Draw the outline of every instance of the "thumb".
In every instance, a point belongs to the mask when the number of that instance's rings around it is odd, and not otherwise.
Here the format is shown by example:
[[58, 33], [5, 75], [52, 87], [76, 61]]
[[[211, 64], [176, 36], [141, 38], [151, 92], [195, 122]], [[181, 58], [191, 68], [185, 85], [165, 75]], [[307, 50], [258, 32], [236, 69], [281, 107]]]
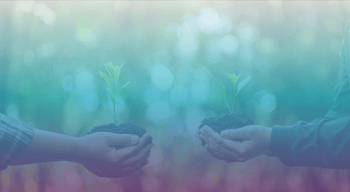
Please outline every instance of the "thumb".
[[243, 127], [243, 128], [234, 129], [230, 129], [222, 131], [220, 134], [222, 138], [234, 140], [246, 140], [251, 139], [251, 129]]
[[127, 146], [134, 145], [138, 144], [139, 140], [139, 136], [130, 134], [118, 134], [110, 133], [107, 140], [107, 144], [110, 146], [118, 146], [116, 145]]

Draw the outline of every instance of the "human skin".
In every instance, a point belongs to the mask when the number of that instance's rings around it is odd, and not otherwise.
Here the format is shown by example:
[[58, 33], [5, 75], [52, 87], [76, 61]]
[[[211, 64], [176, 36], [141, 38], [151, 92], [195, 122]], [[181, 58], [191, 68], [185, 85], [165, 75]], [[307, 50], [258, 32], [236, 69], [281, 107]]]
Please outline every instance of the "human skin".
[[222, 131], [220, 134], [212, 130], [209, 126], [205, 126], [201, 129], [196, 131], [200, 140], [206, 142], [205, 148], [212, 156], [220, 160], [222, 160], [228, 163], [235, 162], [243, 162], [260, 155], [271, 155], [269, 148], [271, 137], [271, 132], [272, 128], [259, 125], [250, 125], [245, 127], [237, 129], [230, 129]]
[[[113, 178], [128, 176], [137, 173], [137, 171], [148, 163], [148, 159], [150, 156], [150, 151], [154, 144], [152, 143], [143, 148], [143, 146], [150, 136], [148, 132], [140, 138], [136, 135], [124, 134], [117, 134], [106, 132], [102, 132], [90, 134], [83, 137], [76, 137], [35, 129], [34, 130], [34, 136], [23, 153], [10, 163], [10, 165], [19, 165], [35, 163], [39, 163], [57, 161], [68, 161], [78, 163], [82, 165], [97, 176]], [[117, 150], [114, 146], [121, 145], [126, 147]]]

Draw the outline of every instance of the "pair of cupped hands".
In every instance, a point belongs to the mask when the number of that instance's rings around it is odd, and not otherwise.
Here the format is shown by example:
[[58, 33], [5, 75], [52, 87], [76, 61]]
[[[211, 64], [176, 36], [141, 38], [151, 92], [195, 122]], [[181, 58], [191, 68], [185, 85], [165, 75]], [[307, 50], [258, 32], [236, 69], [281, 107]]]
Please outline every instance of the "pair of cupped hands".
[[[144, 134], [141, 138], [135, 135], [125, 134], [116, 134], [104, 132], [91, 134], [80, 138], [79, 139], [84, 143], [82, 152], [78, 153], [79, 158], [85, 160], [80, 162], [80, 163], [97, 176], [111, 178], [128, 176], [138, 174], [141, 168], [148, 164], [151, 150], [154, 145], [153, 143], [146, 146], [144, 146], [150, 135], [149, 133]], [[205, 142], [205, 148], [211, 155], [217, 159], [222, 160], [228, 163], [235, 162], [243, 162], [247, 160], [263, 154], [270, 155], [271, 153], [269, 147], [271, 136], [271, 128], [258, 125], [252, 125], [237, 129], [229, 129], [221, 132], [220, 134], [212, 130], [210, 127], [206, 126], [197, 131], [197, 136], [203, 144]], [[119, 149], [114, 148], [118, 145], [126, 146]]]

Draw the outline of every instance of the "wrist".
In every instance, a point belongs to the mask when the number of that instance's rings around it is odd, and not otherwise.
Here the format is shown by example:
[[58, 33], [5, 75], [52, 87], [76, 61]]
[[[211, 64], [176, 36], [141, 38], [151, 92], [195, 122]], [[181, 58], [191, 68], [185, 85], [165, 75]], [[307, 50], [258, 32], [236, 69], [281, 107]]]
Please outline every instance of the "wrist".
[[75, 137], [72, 146], [72, 150], [70, 150], [70, 154], [71, 153], [69, 161], [77, 163], [81, 163], [81, 159], [83, 159], [83, 155], [85, 150], [86, 150], [84, 143], [84, 141], [83, 137]]
[[296, 125], [287, 126], [283, 126], [275, 125], [272, 127], [270, 145], [269, 149], [270, 149], [273, 155], [273, 156], [280, 157], [288, 157], [293, 156], [292, 146], [294, 141], [295, 141], [296, 135], [295, 131], [298, 126], [301, 126], [298, 124], [294, 124]]
[[32, 139], [28, 145], [26, 149], [16, 160], [17, 163], [23, 163], [21, 164], [32, 163], [46, 162], [57, 161], [70, 161], [75, 162], [77, 159], [77, 152], [79, 149], [80, 143], [78, 138], [62, 134], [45, 131], [44, 130], [34, 129], [34, 135]]
[[61, 154], [62, 154], [59, 158], [59, 160], [64, 161], [74, 162], [76, 163], [78, 162], [80, 158], [79, 154], [81, 149], [81, 142], [79, 138], [75, 137], [69, 136], [69, 138], [67, 138], [65, 142], [66, 144], [63, 149]]
[[266, 144], [266, 150], [264, 152], [265, 155], [271, 156], [272, 154], [271, 150], [270, 149], [271, 138], [272, 128], [270, 127], [264, 127], [265, 132], [265, 136], [264, 136]]

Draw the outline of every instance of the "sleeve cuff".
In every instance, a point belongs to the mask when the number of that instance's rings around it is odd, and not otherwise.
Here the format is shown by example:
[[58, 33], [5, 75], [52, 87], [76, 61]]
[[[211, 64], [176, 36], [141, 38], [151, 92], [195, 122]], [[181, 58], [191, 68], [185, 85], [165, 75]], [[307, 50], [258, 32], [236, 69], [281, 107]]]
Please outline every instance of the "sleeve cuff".
[[34, 135], [34, 129], [33, 125], [24, 122], [17, 119], [11, 118], [13, 117], [4, 116], [0, 114], [0, 147], [1, 145], [0, 152], [0, 170], [5, 168], [12, 161], [16, 159], [19, 155], [23, 153], [29, 144], [32, 139]]
[[270, 146], [269, 148], [273, 156], [276, 156], [282, 158], [292, 157], [292, 148], [293, 142], [295, 138], [295, 126], [297, 125], [289, 126], [282, 126], [276, 125], [272, 127], [271, 137]]
[[24, 122], [20, 122], [24, 128], [19, 130], [18, 131], [16, 138], [16, 140], [19, 142], [14, 147], [10, 154], [9, 159], [7, 163], [14, 160], [25, 151], [25, 150], [29, 144], [34, 135], [34, 128], [32, 124], [29, 124]]

